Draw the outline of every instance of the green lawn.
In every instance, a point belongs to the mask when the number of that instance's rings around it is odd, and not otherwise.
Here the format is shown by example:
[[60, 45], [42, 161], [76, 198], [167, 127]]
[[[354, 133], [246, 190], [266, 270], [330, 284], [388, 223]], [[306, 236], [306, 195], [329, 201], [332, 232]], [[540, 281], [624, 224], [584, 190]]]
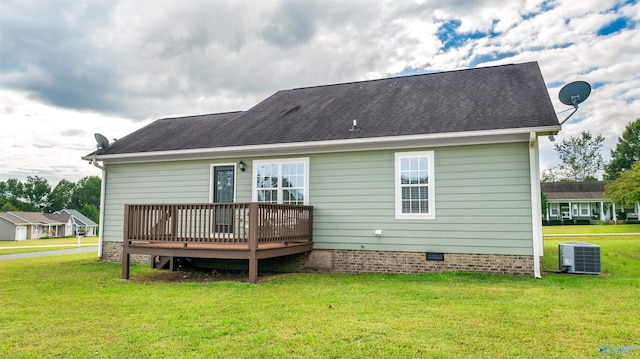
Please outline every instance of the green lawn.
[[543, 226], [543, 234], [597, 234], [620, 233], [640, 233], [640, 224], [620, 224], [618, 225], [573, 225], [551, 226]]
[[[0, 241], [0, 255], [33, 252], [56, 250], [77, 247], [77, 237], [69, 238], [39, 239], [15, 241]], [[81, 237], [81, 245], [98, 245], [98, 237], [93, 237]], [[17, 247], [31, 247], [29, 248], [15, 248]]]
[[[544, 273], [544, 279], [484, 274], [363, 275], [331, 274], [293, 274], [272, 276], [255, 285], [237, 282], [162, 283], [148, 281], [156, 272], [145, 266], [132, 266], [132, 281], [120, 280], [120, 264], [98, 262], [94, 253], [18, 260], [0, 261], [0, 357], [25, 358], [335, 358], [477, 358], [566, 358], [601, 357], [600, 346], [640, 346], [640, 239], [590, 237], [589, 242], [601, 245], [603, 274], [599, 276]], [[545, 264], [557, 268], [557, 244], [575, 238], [545, 239]], [[623, 357], [640, 357], [640, 349]]]

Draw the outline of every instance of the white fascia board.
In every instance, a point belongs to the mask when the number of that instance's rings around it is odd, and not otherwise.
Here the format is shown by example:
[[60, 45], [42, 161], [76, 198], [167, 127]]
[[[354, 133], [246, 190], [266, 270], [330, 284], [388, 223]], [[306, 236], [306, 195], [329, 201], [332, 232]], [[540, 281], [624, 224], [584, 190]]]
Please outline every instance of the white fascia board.
[[464, 145], [522, 142], [529, 141], [529, 134], [533, 132], [541, 136], [558, 133], [560, 126], [549, 126], [544, 127], [462, 132], [420, 135], [378, 137], [351, 139], [301, 142], [240, 146], [232, 146], [212, 148], [134, 153], [107, 155], [87, 156], [83, 157], [84, 160], [96, 160], [105, 163], [132, 163], [206, 159], [215, 158], [255, 157], [304, 154], [396, 149], [457, 146]]

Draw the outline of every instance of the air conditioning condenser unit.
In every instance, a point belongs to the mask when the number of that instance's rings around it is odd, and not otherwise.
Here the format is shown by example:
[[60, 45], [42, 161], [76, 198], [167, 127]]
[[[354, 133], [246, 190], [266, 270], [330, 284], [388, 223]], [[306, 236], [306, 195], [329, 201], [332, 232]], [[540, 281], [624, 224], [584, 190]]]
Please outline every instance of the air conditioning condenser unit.
[[559, 268], [564, 269], [567, 273], [586, 274], [601, 274], [600, 246], [594, 244], [582, 242], [569, 242], [567, 243], [558, 244], [559, 262]]

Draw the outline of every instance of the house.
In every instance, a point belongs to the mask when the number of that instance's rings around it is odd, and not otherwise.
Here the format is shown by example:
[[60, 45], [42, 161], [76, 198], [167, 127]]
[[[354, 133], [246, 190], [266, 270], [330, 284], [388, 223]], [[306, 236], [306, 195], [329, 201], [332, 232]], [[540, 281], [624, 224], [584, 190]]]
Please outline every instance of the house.
[[603, 221], [617, 222], [622, 221], [638, 220], [638, 213], [640, 213], [640, 203], [628, 205], [617, 205], [604, 196], [607, 182], [603, 181], [592, 181], [588, 182], [548, 182], [540, 184], [541, 190], [547, 197], [546, 222], [550, 224], [588, 224]]
[[61, 237], [67, 236], [72, 234], [72, 224], [71, 215], [67, 214], [51, 214], [36, 212], [24, 212], [10, 211], [8, 212], [0, 212], [0, 240], [6, 240], [13, 241], [29, 239], [38, 239], [46, 236]]
[[[302, 88], [279, 91], [246, 111], [160, 119], [82, 158], [103, 169], [103, 194], [99, 251], [103, 259], [123, 262], [123, 277], [128, 278], [129, 260], [171, 260], [171, 256], [206, 256], [209, 249], [213, 258], [249, 258], [250, 279], [256, 280], [257, 262], [273, 254], [259, 255], [263, 243], [291, 245], [291, 238], [313, 242], [301, 253], [290, 252], [282, 259], [304, 268], [341, 272], [380, 272], [413, 273], [435, 271], [473, 271], [520, 274], [539, 277], [542, 246], [538, 148], [538, 137], [557, 133], [561, 129], [537, 62]], [[244, 245], [242, 256], [229, 249], [239, 243]]]
[[98, 224], [93, 221], [78, 211], [73, 209], [63, 209], [63, 210], [55, 212], [57, 214], [67, 214], [71, 215], [73, 225], [72, 226], [72, 235], [96, 236], [97, 234]]

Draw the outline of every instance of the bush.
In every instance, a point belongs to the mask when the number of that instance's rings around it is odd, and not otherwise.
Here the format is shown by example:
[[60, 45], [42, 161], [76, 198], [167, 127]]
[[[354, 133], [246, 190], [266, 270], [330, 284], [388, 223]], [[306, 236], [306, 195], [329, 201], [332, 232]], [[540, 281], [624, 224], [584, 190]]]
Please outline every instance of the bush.
[[591, 224], [590, 220], [586, 219], [577, 219], [575, 222], [575, 224], [580, 225], [589, 225]]
[[561, 225], [562, 223], [562, 221], [560, 220], [550, 220], [549, 223], [549, 225], [554, 226]]

